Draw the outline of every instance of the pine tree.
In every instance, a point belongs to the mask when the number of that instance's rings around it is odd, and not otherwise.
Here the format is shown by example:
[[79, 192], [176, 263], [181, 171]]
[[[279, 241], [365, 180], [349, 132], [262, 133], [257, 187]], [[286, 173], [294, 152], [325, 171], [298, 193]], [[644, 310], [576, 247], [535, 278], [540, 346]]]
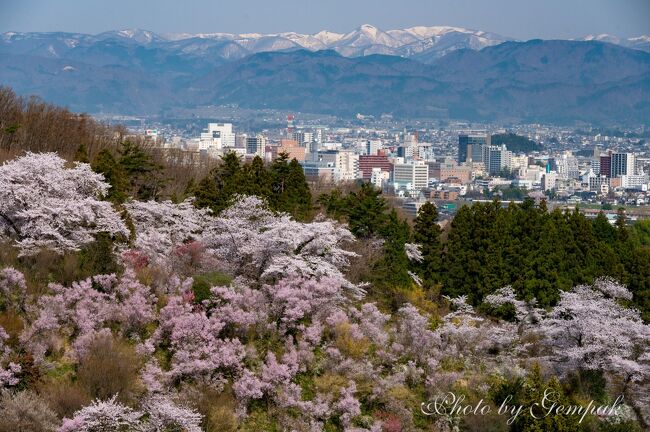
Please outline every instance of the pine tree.
[[593, 226], [594, 232], [596, 236], [599, 240], [603, 241], [609, 244], [613, 244], [617, 237], [617, 231], [615, 227], [611, 225], [605, 214], [601, 210], [593, 222]]
[[229, 152], [223, 156], [220, 164], [216, 167], [194, 187], [195, 205], [202, 208], [209, 207], [215, 214], [219, 213], [230, 205], [233, 198], [236, 194], [246, 194], [247, 184], [244, 180], [243, 172], [240, 158], [235, 152]]
[[440, 240], [441, 230], [437, 222], [438, 218], [438, 213], [435, 205], [430, 202], [426, 202], [419, 210], [415, 220], [414, 235], [415, 242], [419, 244], [423, 256], [423, 260], [420, 266], [423, 281], [428, 285], [440, 281], [441, 263], [441, 242]]
[[127, 197], [128, 178], [124, 168], [118, 162], [109, 150], [105, 149], [98, 154], [91, 166], [94, 171], [103, 175], [105, 179], [111, 186], [106, 197], [105, 198], [114, 203], [123, 203]]
[[270, 169], [271, 181], [271, 188], [272, 192], [270, 201], [271, 207], [275, 210], [289, 213], [299, 220], [305, 220], [310, 216], [312, 204], [311, 192], [305, 178], [303, 169], [296, 159], [289, 161], [289, 154], [282, 152], [273, 162]]
[[387, 205], [385, 200], [381, 195], [381, 191], [369, 183], [364, 183], [359, 191], [350, 193], [347, 198], [349, 225], [351, 232], [360, 238], [369, 238], [379, 233], [386, 222], [386, 213]]
[[131, 195], [135, 198], [142, 200], [156, 199], [161, 191], [165, 181], [162, 176], [162, 166], [154, 162], [152, 158], [148, 153], [144, 151], [140, 145], [134, 142], [127, 140], [122, 145], [119, 162], [122, 167], [128, 176], [131, 187]]
[[617, 214], [616, 223], [615, 223], [617, 230], [617, 236], [619, 241], [623, 243], [629, 239], [629, 234], [628, 229], [626, 225], [627, 219], [625, 213], [625, 209], [622, 207], [618, 209]]
[[325, 193], [320, 195], [317, 200], [318, 204], [323, 206], [328, 217], [335, 219], [343, 223], [345, 217], [347, 217], [348, 213], [347, 197], [345, 197], [339, 188], [335, 188], [329, 193]]
[[385, 223], [381, 229], [381, 236], [384, 240], [383, 249], [383, 256], [376, 264], [376, 284], [383, 287], [402, 288], [411, 286], [412, 282], [409, 272], [409, 261], [405, 249], [405, 245], [410, 239], [411, 235], [408, 223], [404, 220], [400, 220], [394, 208], [389, 214]]
[[298, 162], [294, 157], [289, 164], [289, 169], [287, 181], [287, 187], [289, 206], [289, 210], [297, 220], [305, 220], [309, 218], [312, 208], [312, 198], [308, 183], [307, 183], [302, 166]]
[[259, 156], [255, 156], [251, 163], [244, 166], [244, 179], [245, 177], [244, 186], [245, 186], [247, 195], [254, 195], [265, 199], [269, 199], [271, 195], [271, 177], [263, 161]]

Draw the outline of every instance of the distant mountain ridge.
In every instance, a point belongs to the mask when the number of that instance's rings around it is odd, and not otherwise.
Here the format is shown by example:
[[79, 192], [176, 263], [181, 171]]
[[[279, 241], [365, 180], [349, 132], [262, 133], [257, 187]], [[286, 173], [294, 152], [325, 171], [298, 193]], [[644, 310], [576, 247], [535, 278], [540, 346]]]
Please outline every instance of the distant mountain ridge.
[[414, 27], [409, 29], [385, 31], [366, 25], [345, 35], [325, 31], [312, 35], [285, 33], [277, 35], [245, 34], [160, 35], [142, 30], [113, 31], [95, 35], [68, 33], [5, 33], [0, 36], [0, 85], [12, 86], [19, 94], [34, 94], [77, 111], [129, 114], [155, 114], [174, 106], [194, 107], [209, 104], [233, 104], [253, 108], [272, 108], [343, 115], [391, 113], [398, 116], [461, 118], [471, 120], [515, 120], [561, 122], [650, 122], [650, 53], [623, 46], [632, 43], [642, 47], [650, 38], [641, 37], [623, 41], [606, 35], [590, 36], [580, 40], [535, 40], [519, 42], [488, 33], [451, 27]]
[[312, 52], [260, 53], [220, 67], [193, 82], [188, 93], [189, 99], [204, 104], [224, 104], [235, 103], [248, 108], [261, 107], [350, 115], [358, 112], [378, 115], [385, 112], [404, 117], [446, 116], [453, 118], [492, 120], [517, 120], [565, 123], [569, 121], [602, 122], [647, 122], [650, 118], [650, 54], [596, 41], [534, 41], [510, 42], [476, 51], [467, 49], [452, 52], [429, 65], [395, 56], [374, 55], [348, 59], [331, 51]]
[[[380, 54], [414, 57], [431, 61], [457, 49], [472, 49], [477, 50], [516, 39], [494, 33], [449, 26], [419, 26], [385, 31], [369, 24], [365, 24], [346, 34], [324, 30], [314, 34], [304, 34], [293, 32], [286, 32], [267, 34], [254, 33], [242, 34], [220, 33], [182, 33], [160, 34], [145, 30], [133, 29], [110, 31], [95, 35], [59, 32], [35, 32], [31, 33], [7, 32], [0, 35], [0, 53], [40, 55], [64, 58], [69, 51], [102, 43], [110, 40], [163, 50], [180, 55], [198, 54], [203, 52], [227, 60], [239, 59], [258, 52], [303, 49], [314, 51], [331, 49], [347, 57]], [[595, 40], [612, 43], [630, 48], [650, 51], [650, 36], [644, 35], [627, 39], [605, 34], [585, 36], [576, 40]]]

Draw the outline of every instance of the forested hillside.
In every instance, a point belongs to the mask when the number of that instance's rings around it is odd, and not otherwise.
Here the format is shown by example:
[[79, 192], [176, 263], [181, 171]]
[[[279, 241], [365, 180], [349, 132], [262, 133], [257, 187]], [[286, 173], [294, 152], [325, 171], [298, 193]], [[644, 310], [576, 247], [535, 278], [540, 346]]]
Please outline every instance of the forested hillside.
[[[283, 156], [268, 164], [257, 158], [247, 164], [231, 153], [215, 164], [183, 164], [181, 156], [161, 154], [137, 139], [96, 132], [109, 130], [87, 118], [87, 128], [78, 133], [79, 145], [45, 135], [39, 140], [24, 120], [30, 106], [52, 107], [28, 104], [19, 108], [12, 125], [2, 124], [4, 164], [0, 165], [0, 431], [365, 431], [642, 431], [650, 425], [650, 344], [649, 309], [650, 257], [647, 224], [627, 225], [622, 212], [615, 227], [601, 217], [592, 222], [577, 212], [547, 212], [544, 202], [527, 201], [503, 209], [499, 202], [462, 207], [447, 230], [439, 228], [434, 204], [424, 204], [413, 223], [406, 220], [369, 184], [319, 193], [311, 190], [298, 163]], [[535, 407], [547, 389], [561, 406], [618, 405], [611, 415], [544, 413]], [[449, 398], [450, 392], [465, 404], [486, 406], [481, 415], [436, 408], [428, 402]], [[519, 413], [498, 413], [501, 404], [524, 407]], [[30, 116], [50, 131], [47, 114]], [[80, 122], [73, 114], [56, 110], [64, 121]]]

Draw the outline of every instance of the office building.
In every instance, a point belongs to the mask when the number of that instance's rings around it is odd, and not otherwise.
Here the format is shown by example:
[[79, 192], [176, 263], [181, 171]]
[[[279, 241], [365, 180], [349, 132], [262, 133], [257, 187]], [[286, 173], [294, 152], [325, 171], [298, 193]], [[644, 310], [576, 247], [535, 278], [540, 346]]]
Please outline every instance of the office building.
[[282, 153], [286, 153], [290, 160], [294, 158], [300, 162], [307, 160], [306, 159], [306, 148], [301, 146], [298, 141], [294, 140], [282, 139], [279, 145], [275, 146], [270, 146], [270, 155], [271, 159], [275, 159]]
[[632, 176], [636, 174], [635, 163], [636, 165], [635, 157], [635, 153], [611, 153], [611, 177], [617, 177], [625, 175], [628, 176]]
[[220, 150], [229, 147], [235, 147], [235, 135], [232, 130], [232, 123], [209, 123], [207, 129], [204, 129], [200, 136], [199, 143], [199, 150]]
[[251, 155], [255, 155], [264, 158], [265, 154], [266, 141], [265, 137], [261, 135], [258, 135], [254, 137], [246, 137], [246, 154]]
[[334, 179], [336, 182], [343, 181], [351, 181], [359, 178], [359, 155], [350, 150], [327, 150], [318, 152], [318, 161], [332, 164], [335, 168], [334, 173]]
[[486, 133], [477, 133], [473, 134], [460, 134], [458, 140], [458, 162], [459, 164], [470, 161], [477, 162], [483, 162], [483, 146], [491, 146], [491, 136]]
[[382, 144], [381, 140], [367, 140], [366, 143], [366, 155], [375, 155], [379, 152], [378, 151], [382, 149]]
[[497, 175], [504, 170], [508, 170], [511, 169], [511, 160], [513, 155], [512, 152], [507, 150], [506, 145], [497, 146], [488, 145], [482, 146], [483, 150], [483, 162], [485, 165], [486, 169], [490, 175]]
[[411, 190], [420, 190], [428, 187], [428, 177], [429, 166], [421, 162], [411, 163], [395, 164], [393, 170], [393, 182], [396, 188], [405, 188]]
[[367, 181], [371, 180], [372, 173], [374, 168], [378, 168], [382, 171], [386, 172], [392, 176], [393, 166], [386, 155], [360, 155], [359, 158], [359, 169], [361, 177], [363, 180]]

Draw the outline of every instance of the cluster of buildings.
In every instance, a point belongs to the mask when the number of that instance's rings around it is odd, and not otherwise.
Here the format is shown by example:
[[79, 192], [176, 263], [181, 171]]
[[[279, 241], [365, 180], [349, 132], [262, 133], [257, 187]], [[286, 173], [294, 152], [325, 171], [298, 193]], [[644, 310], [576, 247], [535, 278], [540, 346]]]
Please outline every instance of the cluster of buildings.
[[521, 126], [516, 133], [539, 142], [544, 146], [527, 152], [513, 151], [503, 144], [495, 143], [493, 138], [506, 130], [490, 128], [475, 130], [462, 128], [463, 124], [445, 129], [342, 127], [311, 125], [294, 126], [293, 117], [289, 115], [286, 127], [278, 130], [265, 130], [260, 133], [238, 133], [231, 123], [209, 123], [199, 136], [185, 140], [182, 145], [185, 149], [217, 157], [233, 150], [244, 158], [260, 157], [269, 162], [284, 152], [301, 163], [309, 182], [341, 182], [361, 180], [370, 182], [390, 194], [405, 198], [409, 201], [432, 199], [448, 201], [490, 198], [507, 188], [517, 188], [528, 194], [543, 194], [553, 200], [568, 202], [585, 202], [640, 205], [648, 203], [650, 158], [633, 151], [635, 140], [536, 126]]

